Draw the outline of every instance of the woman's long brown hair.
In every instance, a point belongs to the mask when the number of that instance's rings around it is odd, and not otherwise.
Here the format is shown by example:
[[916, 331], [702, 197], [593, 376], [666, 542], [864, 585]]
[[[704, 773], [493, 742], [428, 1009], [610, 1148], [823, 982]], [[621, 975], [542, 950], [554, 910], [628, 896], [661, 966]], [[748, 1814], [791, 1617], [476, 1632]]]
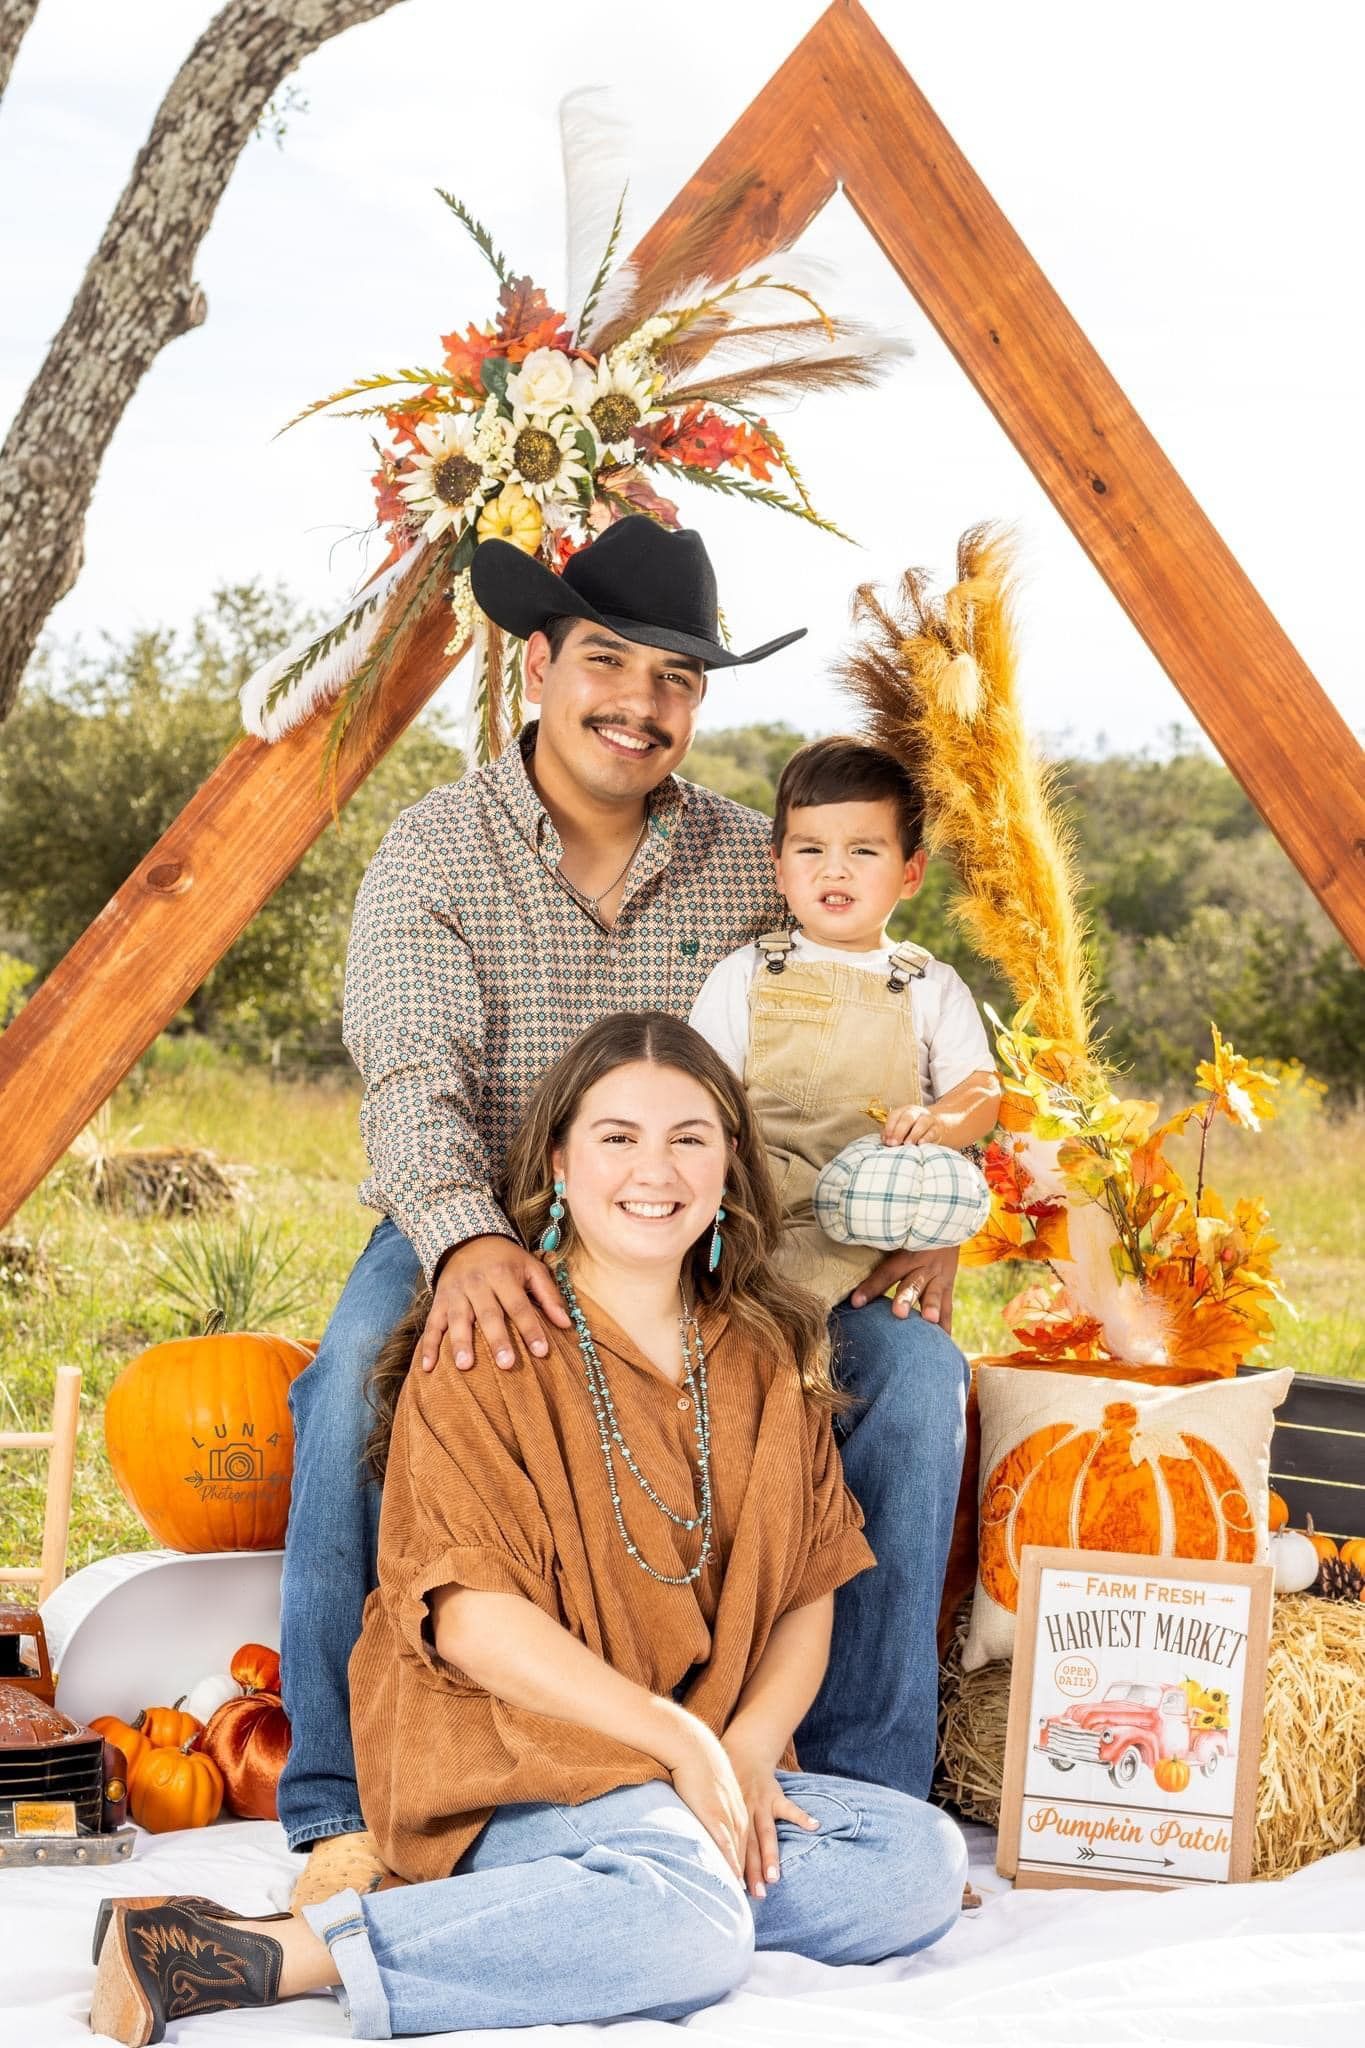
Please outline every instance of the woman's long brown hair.
[[[833, 1381], [825, 1311], [814, 1295], [778, 1275], [773, 1264], [783, 1221], [764, 1146], [743, 1087], [720, 1056], [690, 1025], [660, 1011], [613, 1014], [588, 1028], [542, 1076], [510, 1148], [500, 1194], [508, 1216], [527, 1243], [535, 1243], [547, 1225], [553, 1192], [552, 1151], [563, 1143], [587, 1091], [617, 1068], [641, 1061], [676, 1070], [701, 1083], [714, 1100], [731, 1151], [727, 1165], [723, 1257], [714, 1273], [708, 1267], [710, 1230], [704, 1232], [684, 1259], [684, 1275], [694, 1304], [726, 1309], [732, 1322], [763, 1344], [792, 1357], [806, 1394], [814, 1403], [838, 1411], [848, 1403]], [[431, 1295], [424, 1287], [385, 1346], [370, 1376], [368, 1392], [375, 1419], [365, 1454], [371, 1475], [382, 1480], [396, 1405], [430, 1306]], [[571, 1257], [575, 1242], [571, 1208], [561, 1223], [560, 1257]]]

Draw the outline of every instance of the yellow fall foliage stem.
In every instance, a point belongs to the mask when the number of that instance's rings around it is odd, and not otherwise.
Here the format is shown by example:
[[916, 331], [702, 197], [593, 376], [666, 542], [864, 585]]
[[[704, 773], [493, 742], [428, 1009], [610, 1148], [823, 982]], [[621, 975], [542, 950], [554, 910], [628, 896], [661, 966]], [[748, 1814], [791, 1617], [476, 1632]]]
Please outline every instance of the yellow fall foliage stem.
[[859, 590], [853, 606], [863, 637], [839, 666], [839, 676], [867, 711], [869, 737], [903, 759], [920, 780], [929, 813], [929, 847], [952, 865], [962, 889], [951, 909], [980, 954], [998, 968], [1021, 1006], [1032, 998], [1034, 1029], [1081, 1051], [1088, 1047], [1093, 991], [1076, 903], [1077, 873], [1072, 839], [1053, 803], [1053, 776], [1030, 748], [1018, 702], [1011, 543], [1003, 529], [982, 524], [965, 532], [958, 547], [956, 584], [940, 597], [932, 595], [924, 572], [907, 570], [890, 610], [868, 585]]

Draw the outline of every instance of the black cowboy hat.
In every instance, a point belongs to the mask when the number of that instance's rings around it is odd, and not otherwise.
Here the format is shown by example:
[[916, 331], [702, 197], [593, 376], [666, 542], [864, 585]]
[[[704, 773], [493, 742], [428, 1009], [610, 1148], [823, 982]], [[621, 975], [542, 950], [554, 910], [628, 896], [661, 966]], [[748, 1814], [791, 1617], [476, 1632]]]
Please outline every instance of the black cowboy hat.
[[743, 654], [730, 651], [718, 639], [716, 576], [699, 533], [689, 530], [669, 531], [645, 515], [624, 516], [569, 560], [561, 576], [512, 543], [490, 538], [475, 549], [470, 570], [474, 598], [490, 619], [512, 635], [523, 640], [557, 614], [590, 620], [632, 641], [697, 658], [706, 668], [748, 664], [762, 659], [802, 637], [807, 629], [799, 628]]

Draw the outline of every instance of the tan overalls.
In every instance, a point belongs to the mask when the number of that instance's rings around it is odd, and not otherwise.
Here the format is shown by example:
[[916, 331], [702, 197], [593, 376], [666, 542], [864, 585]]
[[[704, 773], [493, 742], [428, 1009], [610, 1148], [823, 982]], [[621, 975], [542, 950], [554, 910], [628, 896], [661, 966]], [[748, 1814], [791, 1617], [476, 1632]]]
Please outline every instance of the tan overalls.
[[762, 1129], [786, 1223], [777, 1262], [780, 1271], [811, 1290], [830, 1308], [866, 1278], [883, 1254], [869, 1247], [836, 1243], [815, 1222], [811, 1197], [819, 1172], [846, 1145], [878, 1130], [869, 1106], [879, 1101], [884, 1109], [921, 1102], [920, 1057], [909, 986], [932, 956], [922, 948], [905, 943], [892, 952], [889, 978], [844, 963], [794, 960], [791, 934], [777, 930], [755, 940], [762, 962], [750, 989], [746, 1091]]

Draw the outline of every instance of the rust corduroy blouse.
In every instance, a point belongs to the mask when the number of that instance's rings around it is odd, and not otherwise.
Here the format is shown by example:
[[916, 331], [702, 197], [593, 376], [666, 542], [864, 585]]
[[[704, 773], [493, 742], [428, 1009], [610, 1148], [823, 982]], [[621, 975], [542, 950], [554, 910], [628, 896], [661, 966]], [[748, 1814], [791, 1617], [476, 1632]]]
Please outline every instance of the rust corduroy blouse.
[[[807, 1402], [791, 1357], [775, 1357], [716, 1312], [701, 1321], [708, 1363], [715, 1552], [700, 1583], [662, 1586], [628, 1557], [615, 1524], [602, 1454], [575, 1332], [548, 1328], [550, 1355], [537, 1360], [520, 1346], [517, 1369], [499, 1370], [479, 1338], [474, 1371], [458, 1371], [445, 1348], [434, 1373], [411, 1372], [398, 1402], [381, 1512], [378, 1589], [371, 1593], [350, 1665], [351, 1715], [362, 1810], [391, 1869], [413, 1881], [447, 1876], [499, 1805], [528, 1802], [581, 1803], [621, 1787], [669, 1777], [657, 1759], [588, 1729], [503, 1703], [435, 1654], [427, 1596], [445, 1583], [524, 1596], [623, 1674], [660, 1695], [673, 1694], [718, 1734], [722, 1733], [779, 1617], [834, 1590], [876, 1561], [862, 1533], [862, 1513], [846, 1487], [828, 1413]], [[667, 1380], [598, 1304], [580, 1295], [629, 1445], [657, 1492], [679, 1513], [696, 1513], [695, 1416], [684, 1389]], [[655, 1569], [678, 1574], [696, 1561], [700, 1533], [678, 1530], [653, 1508], [618, 1458], [618, 1484], [629, 1534]]]

